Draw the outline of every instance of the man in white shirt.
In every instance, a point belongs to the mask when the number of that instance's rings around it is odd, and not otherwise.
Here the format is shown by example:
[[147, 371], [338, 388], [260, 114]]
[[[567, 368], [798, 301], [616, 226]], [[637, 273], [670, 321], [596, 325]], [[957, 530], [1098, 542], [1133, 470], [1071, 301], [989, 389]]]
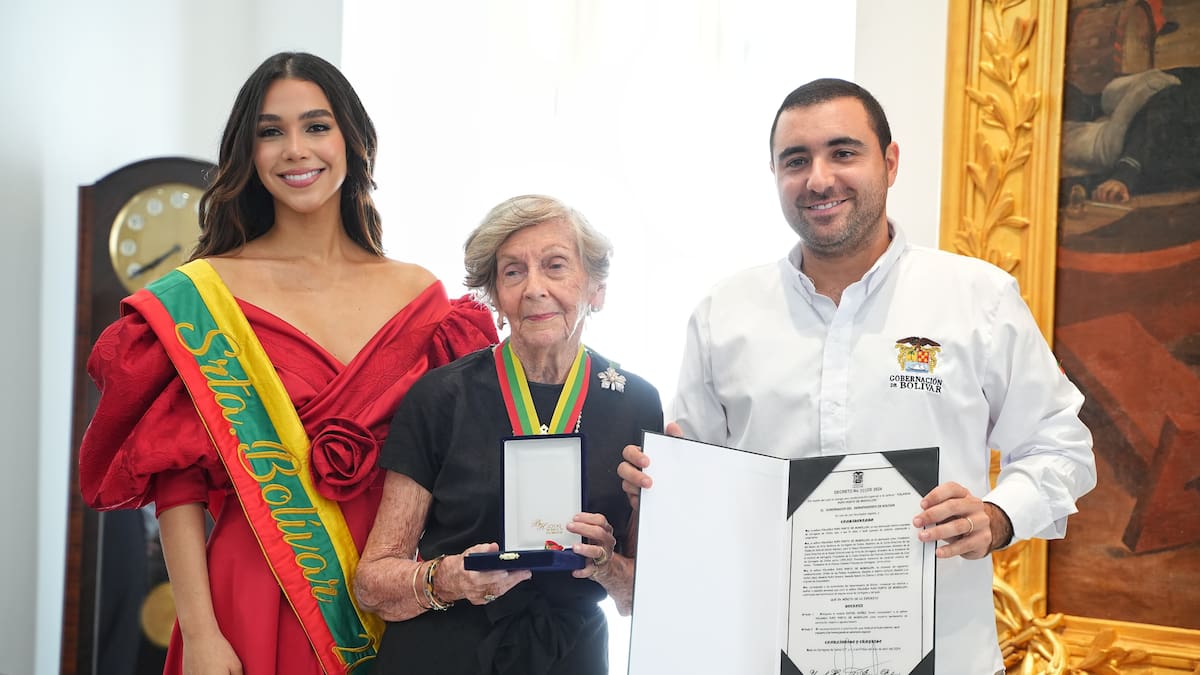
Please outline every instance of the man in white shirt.
[[[990, 552], [1020, 539], [1062, 537], [1076, 500], [1096, 484], [1090, 433], [1077, 416], [1084, 397], [1063, 375], [1010, 275], [983, 261], [910, 244], [885, 213], [887, 191], [897, 177], [899, 153], [880, 105], [868, 92], [850, 82], [825, 79], [801, 86], [783, 101], [771, 132], [771, 164], [784, 216], [801, 239], [784, 260], [739, 273], [716, 286], [691, 315], [671, 430], [689, 438], [791, 458], [934, 446], [940, 447], [940, 484], [927, 494], [912, 522], [921, 541], [938, 541], [935, 655], [937, 672], [971, 675], [1003, 671], [993, 616]], [[634, 506], [641, 489], [650, 488], [649, 458], [631, 445], [619, 470]], [[990, 447], [1001, 453], [1001, 471], [995, 488], [988, 487]]]

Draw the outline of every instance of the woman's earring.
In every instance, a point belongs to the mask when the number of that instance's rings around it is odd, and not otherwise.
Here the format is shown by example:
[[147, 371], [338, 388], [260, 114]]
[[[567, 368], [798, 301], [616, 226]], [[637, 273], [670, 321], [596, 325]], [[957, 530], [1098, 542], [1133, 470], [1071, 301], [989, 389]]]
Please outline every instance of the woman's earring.
[[506, 324], [505, 316], [498, 314], [496, 322], [497, 330], [503, 330]]

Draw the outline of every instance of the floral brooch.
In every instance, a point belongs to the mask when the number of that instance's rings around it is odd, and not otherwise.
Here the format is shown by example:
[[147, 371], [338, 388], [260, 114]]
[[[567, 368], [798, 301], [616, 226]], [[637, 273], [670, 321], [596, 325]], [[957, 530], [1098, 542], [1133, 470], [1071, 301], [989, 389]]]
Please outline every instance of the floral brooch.
[[617, 392], [623, 392], [626, 384], [626, 377], [618, 372], [610, 365], [606, 370], [599, 373], [598, 376], [601, 381], [601, 389], [611, 389]]

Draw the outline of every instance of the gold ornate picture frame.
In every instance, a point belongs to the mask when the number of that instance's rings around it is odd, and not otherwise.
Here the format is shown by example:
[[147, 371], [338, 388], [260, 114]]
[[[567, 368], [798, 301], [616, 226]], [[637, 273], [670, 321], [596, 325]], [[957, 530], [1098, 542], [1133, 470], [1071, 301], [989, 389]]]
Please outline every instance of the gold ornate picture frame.
[[[1047, 340], [1053, 344], [1059, 170], [1065, 49], [1069, 4], [1064, 0], [952, 0], [949, 5], [941, 246], [945, 249], [988, 260], [1014, 275]], [[1047, 542], [1024, 541], [994, 555], [996, 613], [1005, 665], [1011, 673], [1200, 673], [1200, 630], [1047, 612]]]

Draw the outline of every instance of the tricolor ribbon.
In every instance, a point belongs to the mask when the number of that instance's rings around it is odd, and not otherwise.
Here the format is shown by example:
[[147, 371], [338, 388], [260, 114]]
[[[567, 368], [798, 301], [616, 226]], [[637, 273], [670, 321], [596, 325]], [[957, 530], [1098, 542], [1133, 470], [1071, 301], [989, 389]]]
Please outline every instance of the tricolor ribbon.
[[532, 400], [528, 382], [519, 358], [512, 348], [508, 339], [493, 349], [500, 387], [510, 419], [514, 435], [562, 434], [574, 431], [587, 395], [591, 368], [591, 357], [581, 345], [565, 381], [549, 425], [542, 426]]

